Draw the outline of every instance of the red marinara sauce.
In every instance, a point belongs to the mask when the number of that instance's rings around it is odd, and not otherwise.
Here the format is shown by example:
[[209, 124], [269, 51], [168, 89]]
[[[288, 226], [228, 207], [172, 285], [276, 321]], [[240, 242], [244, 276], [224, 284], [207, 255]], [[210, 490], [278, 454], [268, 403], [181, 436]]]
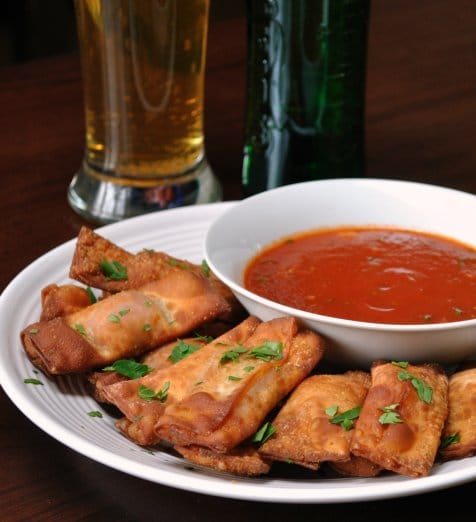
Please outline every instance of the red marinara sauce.
[[391, 228], [358, 227], [315, 230], [285, 238], [263, 250], [249, 262], [244, 273], [244, 285], [248, 290], [273, 301], [303, 310], [328, 316], [368, 322], [395, 324], [416, 324], [453, 322], [476, 318], [476, 249], [448, 238], [416, 231]]

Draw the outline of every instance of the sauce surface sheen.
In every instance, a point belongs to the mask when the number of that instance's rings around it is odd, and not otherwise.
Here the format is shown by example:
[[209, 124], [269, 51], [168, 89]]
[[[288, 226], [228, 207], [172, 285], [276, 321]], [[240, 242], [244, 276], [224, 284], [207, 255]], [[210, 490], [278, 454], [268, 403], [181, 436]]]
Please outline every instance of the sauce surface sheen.
[[416, 324], [453, 322], [476, 318], [476, 249], [450, 239], [417, 231], [389, 228], [346, 228], [314, 230], [288, 237], [264, 249], [248, 263], [244, 273], [244, 287], [258, 295], [282, 304], [317, 314], [360, 321], [393, 324]]

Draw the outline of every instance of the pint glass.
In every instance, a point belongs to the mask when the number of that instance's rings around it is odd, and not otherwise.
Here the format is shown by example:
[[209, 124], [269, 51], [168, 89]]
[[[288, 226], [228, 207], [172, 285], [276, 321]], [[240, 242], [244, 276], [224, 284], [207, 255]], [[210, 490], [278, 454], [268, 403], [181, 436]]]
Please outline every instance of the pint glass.
[[93, 221], [108, 223], [141, 213], [198, 203], [214, 201], [221, 198], [220, 187], [205, 158], [203, 125], [205, 63], [209, 0], [75, 0], [79, 44], [82, 69], [85, 116], [85, 152], [81, 168], [72, 181], [68, 191], [69, 202], [78, 213]]

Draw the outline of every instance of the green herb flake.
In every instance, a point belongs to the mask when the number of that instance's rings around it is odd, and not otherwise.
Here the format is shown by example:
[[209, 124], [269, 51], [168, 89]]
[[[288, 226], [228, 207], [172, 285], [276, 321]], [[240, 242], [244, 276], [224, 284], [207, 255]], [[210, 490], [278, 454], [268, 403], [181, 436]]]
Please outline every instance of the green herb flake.
[[460, 437], [459, 433], [456, 432], [451, 434], [442, 440], [439, 449], [441, 450], [452, 444], [455, 444], [460, 442]]
[[168, 358], [168, 359], [174, 363], [174, 364], [195, 352], [201, 347], [194, 344], [190, 344], [183, 341], [183, 340], [179, 339], [177, 344], [172, 350]]
[[172, 258], [169, 258], [167, 261], [168, 264], [172, 266], [180, 268], [186, 270], [190, 270], [190, 266], [186, 263], [182, 261], [177, 260]]
[[38, 333], [39, 333], [39, 329], [37, 328], [33, 328], [29, 330], [29, 333], [33, 335], [34, 335]]
[[144, 324], [142, 330], [143, 328], [143, 331], [147, 332], [151, 330], [151, 328], [152, 328], [150, 324]]
[[100, 267], [101, 271], [105, 277], [106, 281], [121, 280], [128, 280], [128, 276], [126, 267], [117, 261], [108, 261], [104, 258], [100, 263]]
[[206, 260], [202, 260], [201, 265], [201, 270], [205, 277], [209, 278], [210, 274], [210, 269], [208, 263], [207, 264]]
[[80, 334], [84, 336], [87, 336], [87, 333], [85, 328], [82, 324], [78, 323], [77, 322], [74, 326], [74, 329]]
[[102, 418], [103, 416], [101, 412], [96, 410], [95, 410], [87, 412], [89, 413], [86, 414], [91, 417]]
[[244, 371], [248, 373], [254, 370], [256, 368], [253, 366], [247, 366], [243, 368], [243, 372]]
[[202, 335], [195, 332], [194, 335], [193, 340], [200, 341], [201, 341], [207, 344], [211, 343], [214, 339], [212, 336], [208, 335]]
[[276, 427], [273, 426], [270, 422], [266, 422], [256, 433], [253, 437], [252, 441], [255, 442], [262, 444], [268, 440], [276, 431]]
[[145, 364], [140, 363], [132, 359], [119, 359], [121, 360], [116, 360], [113, 364], [102, 369], [102, 371], [107, 372], [111, 372], [113, 371], [118, 373], [129, 378], [134, 379], [142, 377], [146, 375], [154, 369]]
[[220, 359], [219, 364], [223, 364], [229, 361], [237, 361], [241, 355], [246, 353], [249, 351], [245, 348], [239, 346], [234, 348], [223, 353]]
[[421, 380], [417, 378], [408, 372], [404, 370], [399, 372], [397, 376], [400, 381], [410, 380], [411, 383], [415, 389], [419, 398], [424, 402], [431, 405], [432, 399], [432, 388], [428, 386]]
[[379, 409], [383, 412], [378, 419], [380, 424], [395, 424], [402, 423], [403, 421], [400, 416], [398, 412], [395, 411], [399, 404], [395, 403], [388, 406], [385, 406]]
[[34, 378], [25, 378], [23, 382], [26, 384], [41, 385], [43, 385], [43, 382], [38, 379]]
[[229, 381], [238, 381], [243, 380], [241, 379], [243, 378], [239, 377], [233, 375], [229, 375], [228, 378]]
[[261, 345], [254, 348], [250, 351], [250, 355], [258, 359], [268, 362], [274, 359], [282, 359], [283, 343], [276, 341], [267, 341]]
[[401, 368], [407, 368], [409, 364], [407, 361], [392, 361], [391, 365], [392, 364]]
[[326, 415], [330, 417], [334, 417], [336, 414], [338, 410], [338, 406], [336, 405], [332, 405], [334, 406], [327, 407], [325, 410]]
[[357, 406], [331, 418], [328, 420], [333, 424], [337, 424], [341, 426], [344, 430], [348, 431], [353, 428], [355, 420], [359, 417], [361, 410], [362, 406]]
[[88, 286], [86, 289], [87, 294], [88, 293], [90, 301], [91, 304], [95, 304], [97, 302], [97, 298], [95, 294], [93, 292], [91, 288], [91, 287]]
[[108, 319], [109, 322], [114, 323], [120, 323], [120, 319], [121, 320], [119, 316], [115, 314], [110, 314], [107, 319]]
[[160, 390], [156, 392], [152, 389], [144, 385], [140, 385], [138, 392], [139, 397], [149, 402], [153, 400], [159, 400], [159, 402], [164, 403], [168, 396], [168, 392], [170, 385], [170, 381], [166, 381]]
[[144, 302], [144, 304], [146, 307], [150, 307], [155, 303], [152, 300], [148, 299], [147, 298]]
[[122, 317], [126, 315], [130, 312], [130, 309], [123, 309], [118, 312], [118, 313], [120, 317]]

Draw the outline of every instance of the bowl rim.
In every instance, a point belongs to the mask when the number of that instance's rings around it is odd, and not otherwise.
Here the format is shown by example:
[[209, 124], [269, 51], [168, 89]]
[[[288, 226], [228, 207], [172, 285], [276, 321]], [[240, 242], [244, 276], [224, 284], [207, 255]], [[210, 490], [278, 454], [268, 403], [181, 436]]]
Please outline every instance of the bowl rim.
[[[332, 179], [316, 180], [286, 185], [274, 188], [248, 197], [238, 201], [219, 216], [207, 230], [204, 245], [204, 257], [211, 271], [226, 285], [235, 293], [262, 306], [269, 308], [284, 315], [290, 315], [305, 321], [322, 323], [327, 325], [366, 330], [376, 330], [390, 332], [429, 332], [455, 330], [476, 326], [476, 318], [440, 323], [401, 324], [387, 323], [378, 323], [354, 320], [318, 314], [295, 308], [270, 300], [252, 292], [239, 283], [226, 276], [213, 260], [210, 250], [210, 237], [216, 226], [239, 206], [245, 205], [247, 201], [265, 198], [272, 192], [293, 190], [298, 186], [308, 186], [312, 184], [351, 182], [359, 184], [366, 182], [390, 185], [397, 184], [423, 187], [456, 193], [462, 196], [474, 198], [476, 207], [476, 195], [471, 193], [452, 188], [420, 182], [402, 180], [378, 178], [330, 178]], [[270, 242], [279, 241], [279, 237]]]

